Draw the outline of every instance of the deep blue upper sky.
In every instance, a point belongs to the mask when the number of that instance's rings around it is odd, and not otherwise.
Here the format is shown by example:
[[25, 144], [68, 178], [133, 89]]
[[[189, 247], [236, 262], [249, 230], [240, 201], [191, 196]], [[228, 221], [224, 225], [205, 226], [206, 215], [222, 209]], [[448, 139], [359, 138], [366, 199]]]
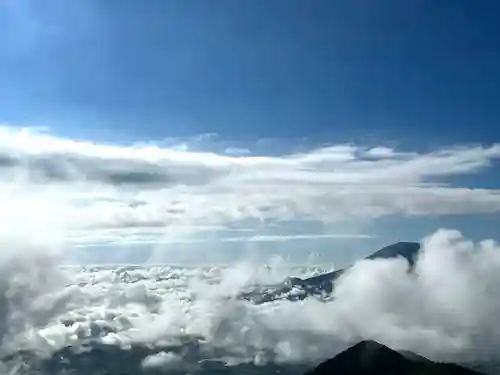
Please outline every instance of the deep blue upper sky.
[[[262, 139], [273, 138], [286, 147], [289, 139], [323, 143], [355, 142], [372, 145], [395, 145], [410, 150], [430, 149], [464, 143], [494, 143], [500, 140], [500, 2], [493, 0], [381, 0], [376, 2], [349, 0], [209, 0], [119, 0], [3, 0], [0, 5], [0, 122], [21, 126], [47, 126], [58, 135], [102, 141], [130, 142], [218, 133], [220, 139], [253, 144]], [[380, 235], [380, 245], [399, 239], [417, 239], [441, 226], [467, 230], [474, 238], [497, 237], [499, 214], [486, 215], [414, 218], [397, 216], [378, 221], [372, 232]], [[465, 187], [498, 188], [500, 172], [494, 168], [479, 176], [460, 176], [448, 182]]]
[[0, 7], [0, 120], [11, 124], [48, 126], [65, 135], [113, 140], [151, 139], [214, 132], [226, 139], [294, 138], [309, 137], [320, 140], [373, 142], [392, 140], [421, 143], [491, 142], [500, 139], [500, 68], [500, 3], [493, 0], [472, 1], [458, 0], [433, 1], [429, 0], [337, 1], [260, 0], [248, 1], [222, 0], [205, 1], [177, 0], [122, 1], [6, 0]]

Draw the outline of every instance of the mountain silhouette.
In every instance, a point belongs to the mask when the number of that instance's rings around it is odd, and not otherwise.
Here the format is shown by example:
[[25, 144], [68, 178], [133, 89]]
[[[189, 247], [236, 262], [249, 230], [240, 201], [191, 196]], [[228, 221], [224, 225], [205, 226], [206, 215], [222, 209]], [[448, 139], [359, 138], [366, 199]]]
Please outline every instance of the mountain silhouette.
[[[351, 266], [346, 268], [304, 279], [296, 277], [289, 277], [283, 283], [275, 285], [253, 286], [248, 290], [241, 293], [238, 297], [257, 303], [263, 303], [273, 301], [278, 299], [301, 300], [313, 295], [317, 295], [322, 296], [331, 294], [333, 290], [335, 281]], [[411, 242], [398, 242], [381, 249], [364, 258], [366, 260], [386, 259], [402, 257], [408, 261], [410, 267], [413, 267], [421, 247], [419, 243]]]
[[412, 267], [415, 264], [416, 258], [420, 249], [420, 244], [413, 242], [399, 242], [385, 247], [366, 257], [365, 259], [378, 259], [391, 258], [402, 257], [406, 259]]
[[304, 375], [328, 375], [332, 374], [339, 375], [428, 375], [477, 375], [481, 373], [452, 363], [437, 363], [411, 352], [399, 352], [391, 349], [375, 341], [361, 341], [333, 358], [322, 363]]

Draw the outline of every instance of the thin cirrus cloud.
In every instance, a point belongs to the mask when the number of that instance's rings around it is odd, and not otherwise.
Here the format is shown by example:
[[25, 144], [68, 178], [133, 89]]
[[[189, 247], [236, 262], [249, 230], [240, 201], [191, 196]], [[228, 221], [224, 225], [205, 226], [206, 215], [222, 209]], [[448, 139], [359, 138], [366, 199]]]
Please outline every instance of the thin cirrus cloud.
[[500, 190], [451, 186], [446, 183], [448, 177], [477, 173], [491, 166], [500, 156], [500, 145], [451, 147], [423, 153], [401, 151], [381, 146], [368, 148], [362, 146], [341, 144], [278, 156], [247, 154], [235, 155], [221, 154], [147, 144], [122, 146], [62, 138], [45, 132], [1, 126], [0, 131], [0, 189], [3, 193], [1, 221], [24, 220], [25, 215], [33, 215], [33, 206], [38, 217], [58, 217], [64, 227], [73, 231], [85, 231], [87, 237], [104, 230], [112, 229], [122, 239], [131, 228], [160, 228], [166, 233], [174, 233], [173, 228], [189, 228], [194, 231], [201, 226], [225, 226], [247, 221], [313, 220], [326, 222], [348, 219], [374, 219], [387, 215], [432, 215], [490, 213], [500, 211]]
[[[128, 233], [124, 239], [121, 235], [121, 231], [95, 231], [89, 234], [88, 231], [73, 234], [70, 238], [71, 242], [81, 247], [90, 246], [97, 244], [101, 246], [114, 246], [126, 244], [132, 245], [153, 244], [188, 244], [221, 243], [271, 243], [293, 241], [307, 241], [335, 239], [343, 240], [356, 239], [371, 239], [376, 238], [371, 235], [359, 233], [317, 233], [301, 234], [279, 235], [255, 235], [223, 236], [216, 238], [185, 238], [177, 236], [166, 236], [161, 227], [158, 231], [144, 231], [140, 230], [133, 233]], [[189, 228], [191, 232], [199, 228]]]

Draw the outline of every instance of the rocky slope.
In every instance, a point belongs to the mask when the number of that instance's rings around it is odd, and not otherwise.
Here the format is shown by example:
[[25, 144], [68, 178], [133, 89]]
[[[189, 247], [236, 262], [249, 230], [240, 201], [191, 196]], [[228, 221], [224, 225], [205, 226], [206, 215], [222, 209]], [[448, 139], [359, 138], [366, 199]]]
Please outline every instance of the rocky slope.
[[[278, 299], [299, 300], [315, 295], [324, 297], [328, 296], [332, 293], [335, 282], [349, 267], [331, 272], [305, 279], [294, 277], [290, 277], [280, 284], [274, 285], [258, 286], [254, 286], [242, 292], [238, 297], [257, 303], [263, 303], [273, 301]], [[409, 262], [410, 266], [414, 265], [417, 256], [420, 249], [420, 244], [412, 242], [399, 242], [383, 248], [364, 258], [370, 260], [403, 257]]]

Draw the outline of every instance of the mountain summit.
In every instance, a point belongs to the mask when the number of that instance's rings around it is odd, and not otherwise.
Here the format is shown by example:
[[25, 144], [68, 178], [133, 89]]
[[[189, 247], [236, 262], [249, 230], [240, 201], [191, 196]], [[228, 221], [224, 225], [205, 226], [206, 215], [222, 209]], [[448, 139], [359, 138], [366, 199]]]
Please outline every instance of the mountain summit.
[[[258, 303], [268, 302], [279, 299], [300, 300], [312, 295], [323, 295], [332, 293], [335, 281], [351, 266], [346, 268], [304, 279], [296, 277], [288, 277], [282, 284], [254, 287], [250, 290], [240, 294], [240, 298], [249, 300]], [[402, 257], [406, 259], [411, 267], [413, 267], [421, 247], [419, 243], [411, 242], [399, 242], [382, 248], [363, 259], [370, 260], [385, 259]]]
[[[368, 260], [385, 259], [401, 257], [405, 258], [412, 267], [414, 264], [420, 248], [420, 244], [413, 242], [399, 242], [385, 247], [364, 258], [364, 259]], [[342, 269], [303, 280], [306, 284], [317, 284], [327, 282], [333, 282], [345, 272], [349, 267]]]
[[366, 257], [365, 259], [376, 259], [391, 258], [395, 258], [400, 256], [404, 258], [413, 266], [421, 246], [419, 243], [411, 242], [399, 242], [385, 247]]
[[345, 375], [423, 375], [478, 375], [478, 372], [450, 363], [436, 363], [418, 355], [410, 352], [399, 352], [391, 349], [375, 341], [361, 341], [333, 358], [322, 363], [313, 370], [305, 375], [328, 375], [332, 374]]

